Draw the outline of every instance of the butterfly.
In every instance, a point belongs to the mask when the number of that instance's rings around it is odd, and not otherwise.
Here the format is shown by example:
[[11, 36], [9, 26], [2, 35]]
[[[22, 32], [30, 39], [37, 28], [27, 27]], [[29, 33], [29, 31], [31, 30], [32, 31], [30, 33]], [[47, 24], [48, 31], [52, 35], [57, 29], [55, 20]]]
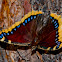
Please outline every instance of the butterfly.
[[0, 45], [6, 49], [6, 48], [10, 49], [13, 48], [11, 49], [16, 49], [20, 47], [31, 47], [33, 50], [37, 48], [42, 50], [53, 51], [58, 50], [62, 48], [62, 34], [61, 36], [62, 32], [61, 33], [62, 29], [62, 20], [61, 16], [54, 13], [51, 13], [49, 17], [48, 16], [48, 20], [45, 20], [41, 19], [45, 17], [43, 15], [44, 13], [40, 11], [36, 11], [32, 10], [32, 11], [25, 15], [21, 20], [22, 21], [15, 22], [15, 24], [14, 24], [10, 27], [7, 29], [2, 29], [2, 31], [0, 31]]

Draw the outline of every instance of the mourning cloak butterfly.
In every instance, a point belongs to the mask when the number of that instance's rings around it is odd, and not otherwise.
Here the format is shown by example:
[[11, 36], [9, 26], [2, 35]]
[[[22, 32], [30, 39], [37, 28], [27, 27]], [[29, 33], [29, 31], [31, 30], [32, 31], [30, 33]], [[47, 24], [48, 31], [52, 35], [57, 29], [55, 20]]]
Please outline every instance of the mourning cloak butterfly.
[[[0, 31], [0, 42], [2, 42], [15, 45], [24, 46], [37, 46], [38, 49], [48, 50], [52, 51], [57, 50], [61, 48], [62, 48], [62, 37], [61, 32], [62, 34], [61, 30], [62, 32], [62, 27], [61, 22], [62, 24], [62, 20], [61, 16], [58, 15], [54, 13], [51, 13], [50, 16], [46, 22], [46, 23], [47, 24], [43, 25], [44, 24], [42, 20], [40, 23], [40, 21], [43, 15], [43, 12], [39, 11], [33, 11], [31, 12], [30, 12], [24, 16], [21, 20], [22, 21], [15, 22], [15, 24], [14, 24], [10, 27], [7, 29], [2, 29], [2, 31]], [[38, 26], [39, 22], [41, 26], [40, 25], [40, 29]]]

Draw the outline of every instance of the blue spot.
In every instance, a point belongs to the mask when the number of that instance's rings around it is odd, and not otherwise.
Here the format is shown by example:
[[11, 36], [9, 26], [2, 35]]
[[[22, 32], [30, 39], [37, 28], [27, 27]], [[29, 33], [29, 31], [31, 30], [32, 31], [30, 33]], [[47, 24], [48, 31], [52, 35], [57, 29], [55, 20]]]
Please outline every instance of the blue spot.
[[51, 19], [52, 19], [51, 15], [50, 18]]
[[25, 23], [22, 24], [25, 26]]
[[58, 35], [55, 36], [58, 37]]
[[27, 23], [27, 20], [25, 20], [25, 23]]
[[21, 27], [19, 26], [21, 25], [17, 26], [17, 28]]
[[54, 22], [54, 19], [51, 21]]
[[55, 20], [54, 25], [56, 22]]
[[31, 21], [33, 18], [33, 16], [31, 16]]
[[1, 39], [3, 37], [1, 36], [0, 36]]
[[56, 37], [55, 41], [59, 40], [57, 39]]
[[54, 28], [58, 28], [58, 24], [57, 26]]
[[39, 14], [40, 17], [42, 14]]
[[11, 31], [11, 34], [13, 34], [13, 31]]
[[34, 16], [34, 20], [36, 17], [37, 16]]
[[55, 27], [57, 24], [56, 22]]
[[1, 34], [2, 37], [5, 35]]
[[58, 41], [55, 42], [58, 43]]
[[9, 33], [6, 34], [9, 35]]
[[16, 28], [13, 29], [16, 31]]
[[30, 18], [28, 18], [28, 23], [30, 20]]
[[3, 34], [6, 36], [6, 33]]
[[58, 34], [58, 31], [56, 31], [56, 34]]

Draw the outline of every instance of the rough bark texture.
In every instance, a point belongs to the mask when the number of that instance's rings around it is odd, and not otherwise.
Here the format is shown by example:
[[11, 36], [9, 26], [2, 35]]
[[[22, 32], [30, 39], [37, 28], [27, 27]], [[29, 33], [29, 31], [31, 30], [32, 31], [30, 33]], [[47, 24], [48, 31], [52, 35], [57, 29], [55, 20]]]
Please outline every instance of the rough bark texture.
[[13, 51], [5, 50], [4, 49], [0, 47], [0, 62], [47, 62], [45, 61], [49, 62], [53, 61], [51, 62], [62, 62], [62, 53], [56, 54], [57, 55], [49, 54], [41, 54], [37, 51], [35, 51], [37, 52], [32, 55], [31, 56], [31, 52], [32, 54], [31, 49], [25, 50], [18, 49], [17, 51]]

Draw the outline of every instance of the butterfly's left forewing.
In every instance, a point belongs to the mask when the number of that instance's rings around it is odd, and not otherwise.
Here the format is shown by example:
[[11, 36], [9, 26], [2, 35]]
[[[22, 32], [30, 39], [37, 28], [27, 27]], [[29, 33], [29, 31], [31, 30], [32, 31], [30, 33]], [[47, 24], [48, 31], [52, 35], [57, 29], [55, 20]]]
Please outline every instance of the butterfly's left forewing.
[[[11, 44], [22, 46], [27, 46], [31, 44], [33, 36], [33, 32], [35, 31], [36, 23], [35, 19], [38, 17], [36, 16], [43, 13], [40, 11], [33, 11], [31, 12], [30, 12], [21, 19], [22, 20], [17, 22], [7, 29], [1, 31], [0, 40], [1, 41], [6, 43]], [[34, 28], [34, 29], [33, 30], [33, 28]]]

